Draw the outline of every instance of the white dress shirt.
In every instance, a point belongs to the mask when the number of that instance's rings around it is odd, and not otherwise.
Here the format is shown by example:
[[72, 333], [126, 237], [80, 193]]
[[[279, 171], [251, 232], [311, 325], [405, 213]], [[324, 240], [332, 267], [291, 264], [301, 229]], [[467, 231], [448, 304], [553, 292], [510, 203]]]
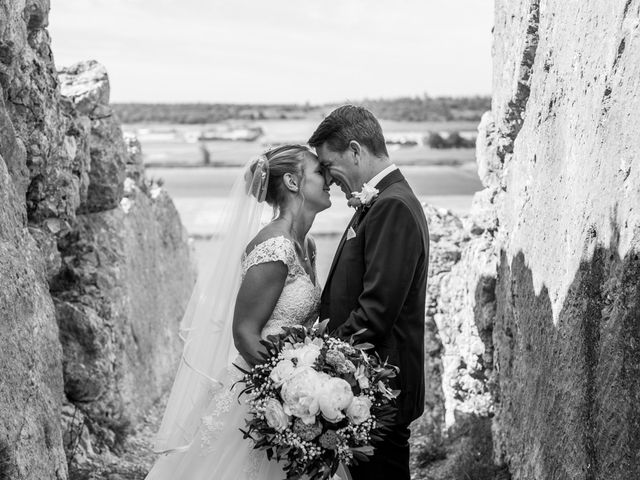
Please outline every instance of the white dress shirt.
[[397, 166], [395, 164], [391, 164], [391, 165], [387, 167], [372, 178], [370, 181], [366, 182], [368, 185], [375, 188], [379, 183], [382, 179], [395, 170], [397, 170]]

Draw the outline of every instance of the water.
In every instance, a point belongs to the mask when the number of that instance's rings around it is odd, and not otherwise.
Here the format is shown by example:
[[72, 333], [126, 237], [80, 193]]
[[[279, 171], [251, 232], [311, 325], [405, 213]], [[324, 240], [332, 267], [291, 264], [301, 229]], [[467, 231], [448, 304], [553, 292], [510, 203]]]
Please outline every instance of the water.
[[[201, 142], [197, 141], [199, 132], [213, 128], [217, 125], [142, 124], [131, 124], [123, 126], [124, 131], [136, 134], [143, 146], [144, 161], [148, 165], [196, 165], [203, 161], [202, 144], [208, 149], [211, 162], [215, 164], [234, 165], [243, 165], [249, 159], [258, 155], [271, 146], [284, 143], [305, 143], [322, 119], [318, 118], [251, 121], [244, 122], [236, 121], [226, 122], [230, 125], [260, 127], [265, 132], [264, 136], [255, 141], [211, 141]], [[457, 150], [435, 150], [421, 145], [408, 147], [388, 146], [395, 162], [403, 164], [452, 164], [473, 161], [474, 155], [473, 149]], [[421, 137], [432, 131], [437, 132], [454, 131], [468, 132], [476, 130], [476, 122], [414, 122], [380, 121], [387, 137], [402, 136]]]
[[[234, 180], [242, 170], [238, 168], [147, 168], [147, 176], [164, 179], [164, 186], [172, 197], [188, 232], [199, 237], [207, 236], [214, 232], [216, 223], [225, 205], [225, 201]], [[462, 214], [467, 213], [470, 208], [473, 193], [482, 188], [473, 163], [458, 167], [444, 166], [402, 166], [401, 170], [421, 201]], [[318, 214], [310, 233], [316, 238], [318, 251], [317, 262], [319, 280], [324, 281], [340, 237], [353, 213], [352, 209], [347, 206], [345, 196], [338, 187], [332, 186], [331, 193], [332, 207]], [[199, 262], [204, 260], [200, 246], [202, 239], [195, 242]]]
[[[239, 167], [262, 152], [271, 143], [305, 143], [321, 119], [273, 120], [247, 123], [262, 126], [266, 135], [257, 141], [247, 142], [216, 141], [206, 143], [212, 161], [235, 167], [198, 167], [203, 157], [199, 143], [193, 141], [199, 131], [208, 127], [201, 125], [126, 125], [123, 130], [137, 133], [141, 143], [148, 177], [163, 179], [165, 188], [172, 197], [187, 231], [196, 237], [196, 252], [199, 261], [205, 261], [201, 238], [212, 234], [233, 183], [241, 171]], [[414, 191], [421, 201], [462, 214], [469, 212], [473, 193], [482, 188], [475, 165], [473, 149], [459, 150], [434, 150], [423, 146], [401, 147], [389, 145], [390, 157], [401, 169]], [[343, 194], [335, 185], [331, 191], [332, 207], [318, 215], [311, 231], [315, 238], [318, 249], [318, 277], [324, 281], [339, 239], [354, 211], [347, 206]], [[413, 134], [430, 131], [473, 130], [476, 124], [468, 122], [443, 123], [431, 122], [382, 122], [383, 130], [390, 134]]]

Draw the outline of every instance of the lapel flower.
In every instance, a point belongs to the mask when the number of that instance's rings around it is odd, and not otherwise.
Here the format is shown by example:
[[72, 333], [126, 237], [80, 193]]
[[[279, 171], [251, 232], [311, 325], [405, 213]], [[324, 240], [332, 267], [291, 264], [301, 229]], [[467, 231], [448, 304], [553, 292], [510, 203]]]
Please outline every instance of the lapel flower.
[[352, 198], [348, 200], [348, 205], [355, 208], [363, 207], [367, 206], [377, 197], [379, 193], [378, 189], [366, 183], [364, 183], [361, 191], [357, 192], [352, 192]]

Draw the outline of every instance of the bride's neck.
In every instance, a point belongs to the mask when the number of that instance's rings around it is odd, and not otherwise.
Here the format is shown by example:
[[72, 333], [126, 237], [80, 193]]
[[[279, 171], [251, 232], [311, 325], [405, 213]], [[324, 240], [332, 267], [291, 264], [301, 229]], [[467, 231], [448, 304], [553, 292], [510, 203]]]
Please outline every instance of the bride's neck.
[[280, 211], [277, 219], [283, 221], [287, 226], [287, 227], [296, 241], [302, 245], [311, 226], [315, 218], [315, 214], [307, 211], [296, 211], [289, 208], [285, 208]]

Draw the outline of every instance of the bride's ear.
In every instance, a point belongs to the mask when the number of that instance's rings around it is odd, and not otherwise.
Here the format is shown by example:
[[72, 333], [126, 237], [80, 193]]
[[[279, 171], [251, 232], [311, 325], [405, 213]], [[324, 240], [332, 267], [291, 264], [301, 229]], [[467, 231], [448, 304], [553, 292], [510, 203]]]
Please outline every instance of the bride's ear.
[[290, 173], [285, 173], [283, 176], [283, 182], [285, 186], [289, 191], [294, 192], [298, 192], [299, 190], [299, 182], [295, 175], [294, 175]]

